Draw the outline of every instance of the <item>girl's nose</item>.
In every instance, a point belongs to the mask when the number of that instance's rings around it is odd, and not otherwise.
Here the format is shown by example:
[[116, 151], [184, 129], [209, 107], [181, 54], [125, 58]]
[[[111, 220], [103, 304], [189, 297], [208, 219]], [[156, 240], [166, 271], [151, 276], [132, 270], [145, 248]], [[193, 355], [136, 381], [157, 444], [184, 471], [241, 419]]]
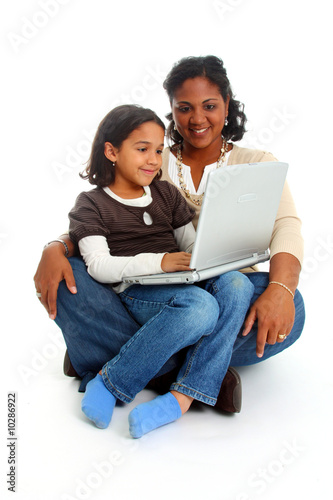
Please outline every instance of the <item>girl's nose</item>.
[[160, 157], [161, 156], [156, 153], [151, 153], [148, 158], [148, 160], [149, 164], [153, 165], [157, 165]]

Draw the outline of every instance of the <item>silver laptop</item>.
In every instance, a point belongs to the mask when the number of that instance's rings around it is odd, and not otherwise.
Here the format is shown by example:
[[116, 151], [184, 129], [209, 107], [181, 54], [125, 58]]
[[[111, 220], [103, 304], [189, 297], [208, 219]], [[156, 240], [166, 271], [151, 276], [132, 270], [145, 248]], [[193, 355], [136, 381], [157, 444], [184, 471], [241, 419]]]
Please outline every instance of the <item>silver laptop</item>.
[[237, 270], [263, 262], [269, 259], [269, 253], [268, 249], [279, 204], [288, 168], [288, 164], [280, 162], [259, 162], [253, 163], [227, 166], [213, 171], [208, 176], [206, 189], [200, 214], [190, 263], [191, 271], [184, 271], [123, 278], [125, 283], [151, 285], [155, 284], [192, 283], [214, 277], [232, 270]]

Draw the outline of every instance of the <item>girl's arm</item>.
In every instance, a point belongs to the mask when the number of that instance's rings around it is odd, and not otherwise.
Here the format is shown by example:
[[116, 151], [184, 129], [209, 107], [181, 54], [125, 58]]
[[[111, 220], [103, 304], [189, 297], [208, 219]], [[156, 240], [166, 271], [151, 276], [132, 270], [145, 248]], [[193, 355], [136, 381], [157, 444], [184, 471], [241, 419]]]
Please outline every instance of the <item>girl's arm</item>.
[[110, 254], [106, 238], [102, 236], [89, 236], [79, 240], [79, 246], [80, 252], [86, 264], [88, 272], [93, 278], [102, 283], [117, 283], [122, 281], [124, 277], [139, 275], [144, 275], [181, 270], [188, 270], [190, 255], [183, 252], [173, 254], [157, 253], [144, 253], [131, 257], [117, 257]]
[[174, 236], [178, 246], [181, 251], [188, 252], [192, 253], [192, 250], [195, 239], [196, 234], [195, 229], [192, 223], [192, 221], [184, 226], [181, 226], [181, 227], [174, 230]]

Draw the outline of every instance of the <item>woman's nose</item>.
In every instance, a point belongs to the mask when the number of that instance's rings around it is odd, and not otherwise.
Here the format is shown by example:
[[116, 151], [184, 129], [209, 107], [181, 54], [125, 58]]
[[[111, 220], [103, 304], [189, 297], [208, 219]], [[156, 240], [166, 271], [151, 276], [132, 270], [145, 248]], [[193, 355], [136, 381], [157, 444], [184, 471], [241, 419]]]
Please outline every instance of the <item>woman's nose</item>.
[[199, 108], [195, 109], [194, 109], [190, 118], [190, 122], [193, 124], [201, 124], [205, 122], [206, 120], [206, 118], [203, 110]]

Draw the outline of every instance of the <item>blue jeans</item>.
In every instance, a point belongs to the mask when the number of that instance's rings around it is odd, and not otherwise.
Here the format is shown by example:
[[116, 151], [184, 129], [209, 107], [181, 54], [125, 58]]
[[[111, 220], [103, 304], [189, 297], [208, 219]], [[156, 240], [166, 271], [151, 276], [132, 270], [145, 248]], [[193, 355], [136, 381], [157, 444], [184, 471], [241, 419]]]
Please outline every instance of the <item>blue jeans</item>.
[[187, 347], [185, 360], [182, 364], [175, 382], [170, 388], [210, 405], [215, 405], [222, 382], [229, 365], [233, 345], [238, 332], [243, 322], [251, 300], [254, 288], [245, 276], [237, 272], [232, 272], [208, 281], [200, 286], [186, 285], [148, 286], [133, 285], [120, 294], [121, 299], [137, 322], [143, 325], [123, 347], [118, 355], [103, 367], [102, 372], [104, 383], [115, 397], [125, 402], [130, 402], [148, 383], [159, 371], [172, 355]]
[[[105, 364], [119, 353], [121, 348], [139, 329], [140, 325], [129, 313], [119, 298], [108, 285], [100, 284], [91, 278], [82, 259], [77, 256], [69, 259], [72, 266], [78, 291], [77, 295], [72, 295], [68, 290], [64, 281], [59, 284], [57, 305], [58, 311], [55, 321], [62, 331], [65, 340], [72, 365], [82, 380], [79, 391], [84, 391], [88, 381], [94, 377]], [[230, 362], [231, 366], [239, 366], [257, 363], [284, 350], [297, 340], [301, 334], [303, 328], [305, 316], [303, 300], [300, 293], [296, 290], [295, 299], [295, 308], [296, 312], [294, 325], [291, 333], [284, 342], [266, 346], [263, 358], [256, 358], [256, 324], [247, 336], [243, 337], [239, 334], [235, 342]], [[265, 290], [268, 284], [268, 273], [248, 273], [248, 278], [254, 286], [254, 292], [252, 302]], [[174, 355], [166, 362], [157, 375], [161, 375], [183, 364], [186, 351], [182, 350]]]

